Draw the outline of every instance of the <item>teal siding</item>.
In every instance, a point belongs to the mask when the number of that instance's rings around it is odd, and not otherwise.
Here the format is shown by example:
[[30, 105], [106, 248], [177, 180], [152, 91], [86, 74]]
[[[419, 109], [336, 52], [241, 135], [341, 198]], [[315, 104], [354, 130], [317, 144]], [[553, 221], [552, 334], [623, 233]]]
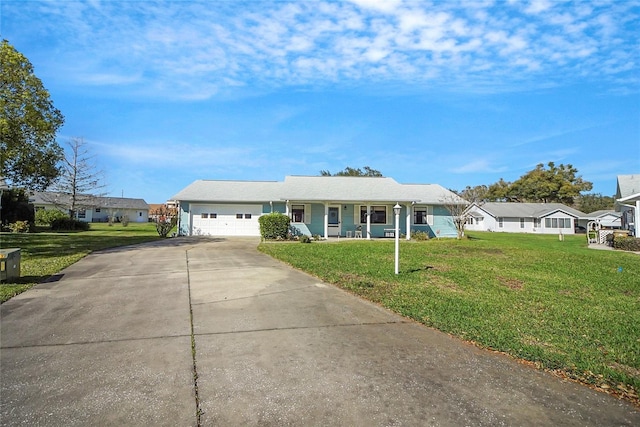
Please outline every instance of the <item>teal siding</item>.
[[457, 232], [450, 213], [445, 207], [441, 206], [434, 206], [434, 223], [432, 227], [432, 231], [434, 232], [436, 237], [457, 237]]
[[324, 208], [324, 204], [319, 204], [311, 204], [311, 223], [306, 225], [311, 235], [317, 235], [324, 236], [324, 215], [325, 211]]
[[[456, 230], [449, 212], [442, 206], [433, 206], [433, 224], [427, 225], [411, 225], [412, 232], [419, 231], [427, 231], [430, 237], [456, 237]], [[324, 222], [325, 206], [321, 203], [311, 203], [311, 224], [291, 224], [292, 228], [296, 229], [299, 234], [324, 236]], [[348, 204], [341, 204], [340, 208], [341, 216], [341, 228], [342, 236], [346, 236], [347, 231], [354, 232], [359, 224], [354, 222], [354, 212], [360, 205]], [[181, 201], [179, 214], [180, 220], [179, 235], [189, 235], [190, 226], [190, 202]], [[389, 209], [388, 225], [371, 224], [371, 238], [384, 238], [384, 229], [395, 229], [393, 209]], [[267, 202], [261, 203], [262, 213], [279, 212], [284, 214], [286, 210], [286, 202], [275, 202], [271, 204]], [[406, 206], [403, 205], [400, 215], [400, 233], [406, 235]], [[366, 238], [366, 224], [362, 224], [362, 230], [363, 238]]]
[[267, 202], [262, 204], [262, 212], [263, 214], [267, 214], [273, 212], [279, 212], [284, 214], [286, 211], [286, 206], [285, 202], [273, 202], [272, 204]]

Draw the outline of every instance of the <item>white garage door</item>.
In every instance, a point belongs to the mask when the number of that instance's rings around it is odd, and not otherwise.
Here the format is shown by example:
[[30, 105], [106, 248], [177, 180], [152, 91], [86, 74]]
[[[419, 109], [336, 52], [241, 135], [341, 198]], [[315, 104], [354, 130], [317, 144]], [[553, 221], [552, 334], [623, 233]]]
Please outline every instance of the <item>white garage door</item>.
[[262, 205], [194, 205], [191, 208], [192, 229], [190, 234], [195, 235], [230, 236], [260, 236], [258, 219], [262, 212]]

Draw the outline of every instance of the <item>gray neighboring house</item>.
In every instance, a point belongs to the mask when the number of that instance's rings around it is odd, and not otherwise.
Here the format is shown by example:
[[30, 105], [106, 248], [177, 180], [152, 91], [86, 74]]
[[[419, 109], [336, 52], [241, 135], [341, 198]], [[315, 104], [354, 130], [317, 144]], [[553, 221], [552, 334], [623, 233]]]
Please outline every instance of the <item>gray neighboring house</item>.
[[595, 222], [599, 223], [601, 228], [614, 229], [618, 229], [622, 227], [621, 218], [621, 214], [613, 210], [600, 210], [585, 214], [583, 219], [586, 221], [581, 221], [580, 225], [585, 226], [590, 222]]
[[482, 204], [472, 203], [466, 211], [469, 216], [465, 229], [472, 231], [487, 231], [521, 233], [552, 234], [575, 234], [575, 228], [581, 219], [585, 217], [584, 213], [560, 203], [525, 203], [503, 202], [489, 202]]
[[249, 236], [260, 236], [258, 217], [273, 212], [279, 212], [290, 216], [292, 229], [300, 234], [327, 237], [392, 237], [395, 229], [394, 205], [401, 204], [400, 232], [405, 234], [408, 240], [414, 231], [426, 232], [432, 237], [456, 237], [456, 232], [451, 215], [444, 205], [443, 200], [454, 199], [467, 203], [453, 193], [437, 184], [401, 184], [390, 178], [322, 176], [286, 176], [284, 181], [245, 181], [197, 180], [171, 198], [179, 203], [179, 231], [180, 235]]
[[619, 175], [617, 178], [617, 189], [615, 199], [615, 205], [616, 211], [621, 213], [621, 223], [622, 229], [630, 230], [635, 237], [640, 237], [640, 173], [628, 175]]
[[[107, 222], [109, 217], [112, 217], [119, 221], [126, 215], [130, 222], [148, 222], [149, 218], [149, 206], [145, 200], [137, 198], [104, 197], [84, 195], [79, 198], [78, 207], [76, 214], [76, 219], [86, 222]], [[29, 201], [34, 205], [36, 211], [42, 209], [57, 209], [68, 214], [68, 208], [70, 205], [70, 198], [68, 194], [53, 192], [34, 192]]]

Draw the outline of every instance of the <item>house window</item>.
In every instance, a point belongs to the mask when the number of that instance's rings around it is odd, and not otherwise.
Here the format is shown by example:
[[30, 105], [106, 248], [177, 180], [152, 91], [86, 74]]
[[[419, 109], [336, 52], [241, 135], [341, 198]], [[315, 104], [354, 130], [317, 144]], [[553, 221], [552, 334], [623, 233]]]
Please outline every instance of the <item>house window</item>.
[[244, 217], [246, 219], [251, 219], [252, 215], [250, 214], [245, 214]]
[[571, 218], [545, 218], [545, 227], [548, 228], [571, 228], [571, 222], [572, 222]]
[[98, 213], [102, 212], [101, 211], [101, 208], [95, 208], [95, 212]]
[[237, 219], [241, 219], [243, 218], [243, 214], [239, 213], [237, 215], [236, 213], [236, 217]]
[[142, 217], [142, 212], [139, 212], [139, 217]]
[[468, 217], [467, 219], [466, 217], [465, 223], [468, 225], [472, 225], [474, 224], [474, 220], [473, 217]]
[[503, 228], [503, 222], [504, 222], [502, 217], [498, 217], [498, 226], [499, 228]]
[[[370, 214], [370, 218], [371, 224], [387, 224], [387, 206], [371, 206]], [[367, 206], [360, 206], [360, 222], [364, 224], [367, 222]]]
[[77, 216], [80, 219], [85, 219], [86, 217], [86, 210], [84, 209], [82, 209], [78, 211]]
[[205, 219], [208, 218], [209, 214], [207, 213], [202, 213], [201, 216], [201, 218]]
[[534, 227], [538, 228], [541, 227], [541, 219], [539, 218], [534, 218]]
[[292, 222], [299, 223], [303, 223], [304, 221], [305, 212], [304, 205], [292, 205], [292, 213], [291, 218]]
[[433, 221], [432, 214], [430, 206], [415, 206], [413, 210], [414, 210], [414, 224], [419, 225], [424, 225], [431, 224]]
[[209, 216], [210, 214], [210, 218], [215, 219], [217, 218], [217, 213], [210, 213]]
[[525, 228], [525, 218], [520, 218], [520, 228]]

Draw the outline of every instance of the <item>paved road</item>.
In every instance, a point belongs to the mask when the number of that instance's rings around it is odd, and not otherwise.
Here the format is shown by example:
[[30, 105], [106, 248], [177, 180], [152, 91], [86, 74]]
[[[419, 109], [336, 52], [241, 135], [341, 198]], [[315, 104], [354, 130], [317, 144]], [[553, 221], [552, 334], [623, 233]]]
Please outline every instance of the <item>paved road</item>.
[[640, 426], [640, 413], [632, 405], [519, 364], [506, 357], [483, 351], [446, 335], [401, 318], [256, 252], [254, 239], [178, 239], [93, 254], [62, 272], [55, 280], [38, 286], [1, 306], [1, 375], [0, 420], [3, 425], [55, 426], [92, 425], [146, 425], [187, 426], [270, 425], [436, 426], [487, 425]]

